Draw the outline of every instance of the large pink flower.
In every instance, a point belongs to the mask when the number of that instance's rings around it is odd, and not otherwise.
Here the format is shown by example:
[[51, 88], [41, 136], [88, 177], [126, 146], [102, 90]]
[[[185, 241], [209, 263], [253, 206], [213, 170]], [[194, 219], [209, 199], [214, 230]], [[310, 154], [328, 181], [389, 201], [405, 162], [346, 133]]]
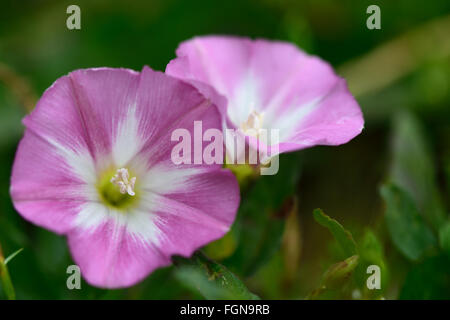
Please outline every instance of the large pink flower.
[[[348, 142], [362, 131], [364, 123], [361, 111], [357, 103], [348, 90], [345, 80], [337, 76], [327, 63], [316, 57], [308, 55], [290, 43], [262, 40], [253, 40], [246, 38], [219, 36], [195, 37], [182, 43], [177, 50], [177, 57], [168, 64], [166, 73], [190, 82], [221, 107], [227, 119], [225, 127], [238, 129], [245, 134], [250, 129], [254, 130], [252, 136], [257, 137], [258, 130], [265, 129], [270, 130], [275, 129], [279, 130], [279, 142], [275, 148], [267, 139], [267, 144], [259, 147], [274, 154], [301, 149], [315, 145], [338, 145]], [[215, 89], [211, 91], [205, 84]], [[226, 98], [225, 104], [222, 97]]]
[[217, 165], [174, 165], [171, 160], [171, 149], [178, 142], [171, 142], [171, 132], [177, 128], [184, 128], [193, 133], [194, 120], [202, 120], [203, 129], [221, 128], [220, 116], [216, 108], [193, 87], [179, 80], [145, 67], [140, 73], [131, 70], [102, 68], [75, 71], [57, 80], [44, 94], [31, 114], [24, 119], [26, 129], [17, 151], [12, 174], [11, 193], [15, 207], [24, 218], [38, 225], [67, 236], [72, 255], [87, 281], [96, 286], [112, 288], [130, 286], [142, 279], [156, 268], [170, 264], [170, 256], [175, 254], [188, 256], [197, 248], [224, 235], [234, 220], [239, 202], [239, 190], [234, 176]]

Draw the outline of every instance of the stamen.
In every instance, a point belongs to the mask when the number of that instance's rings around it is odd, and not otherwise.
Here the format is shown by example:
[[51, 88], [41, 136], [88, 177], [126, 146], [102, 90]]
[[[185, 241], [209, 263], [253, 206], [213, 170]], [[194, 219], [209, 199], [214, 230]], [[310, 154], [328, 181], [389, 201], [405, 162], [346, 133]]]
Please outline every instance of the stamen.
[[263, 119], [264, 114], [253, 110], [249, 115], [247, 121], [242, 123], [241, 126], [241, 130], [242, 128], [243, 132], [249, 135], [258, 136], [261, 129], [262, 129]]
[[118, 186], [119, 186], [120, 193], [124, 194], [128, 193], [131, 197], [135, 195], [134, 189], [136, 178], [137, 177], [131, 177], [133, 178], [129, 179], [129, 173], [127, 169], [125, 168], [122, 168], [118, 169], [116, 174], [111, 178], [110, 182]]

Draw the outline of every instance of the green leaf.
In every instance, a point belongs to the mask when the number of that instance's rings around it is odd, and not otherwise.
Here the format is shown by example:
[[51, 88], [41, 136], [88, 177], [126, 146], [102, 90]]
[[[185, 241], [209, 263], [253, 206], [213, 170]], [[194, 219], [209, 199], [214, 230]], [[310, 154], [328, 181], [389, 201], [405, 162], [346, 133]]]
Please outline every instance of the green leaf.
[[301, 164], [297, 154], [289, 154], [280, 156], [279, 172], [275, 175], [271, 176], [260, 176], [258, 180], [254, 182], [248, 193], [243, 195], [237, 218], [231, 230], [238, 236], [238, 244], [236, 249], [232, 256], [223, 261], [232, 270], [243, 276], [248, 276], [252, 275], [262, 266], [270, 260], [280, 247], [283, 235], [286, 218], [293, 208], [295, 201], [293, 197], [300, 174], [300, 168]]
[[260, 298], [249, 291], [239, 278], [222, 265], [215, 262], [207, 258], [204, 254], [197, 252], [191, 259], [187, 259], [179, 257], [173, 258], [178, 268], [176, 275], [177, 278], [192, 289], [197, 290], [207, 299], [224, 299], [228, 300], [233, 299], [256, 300]]
[[[386, 266], [384, 254], [382, 245], [375, 234], [371, 230], [367, 230], [362, 239], [358, 243], [358, 251], [360, 254], [360, 258], [358, 266], [355, 272], [355, 279], [359, 287], [363, 293], [363, 297], [367, 299], [375, 299], [380, 297], [388, 285], [388, 270]], [[381, 290], [369, 290], [367, 287], [367, 268], [371, 265], [376, 265], [380, 267], [381, 277]]]
[[447, 223], [443, 225], [439, 231], [439, 235], [440, 245], [443, 251], [450, 255], [450, 221], [447, 221]]
[[306, 299], [314, 299], [329, 298], [334, 296], [329, 294], [336, 294], [336, 291], [344, 291], [347, 289], [346, 285], [350, 283], [351, 276], [358, 265], [359, 259], [359, 255], [354, 255], [344, 260], [334, 264], [330, 267], [328, 269], [324, 274], [321, 281], [320, 287], [311, 292]]
[[23, 248], [22, 248], [18, 250], [17, 251], [10, 255], [4, 260], [4, 264], [6, 265], [15, 257], [21, 252], [23, 251]]
[[419, 260], [425, 253], [435, 247], [437, 242], [435, 237], [431, 230], [425, 223], [419, 213], [413, 201], [407, 193], [400, 188], [392, 184], [387, 184], [382, 186], [381, 190], [381, 194], [386, 204], [386, 210], [385, 215], [388, 228], [392, 241], [399, 251], [408, 259], [415, 261]]
[[391, 178], [394, 183], [409, 193], [413, 198], [417, 207], [419, 208], [425, 219], [428, 222], [437, 230], [446, 221], [446, 216], [436, 181], [435, 162], [429, 147], [425, 138], [423, 129], [419, 121], [411, 114], [405, 111], [397, 115], [394, 123], [393, 142], [393, 158], [391, 170]]
[[340, 246], [345, 257], [349, 257], [357, 254], [356, 245], [350, 232], [345, 229], [341, 224], [327, 215], [323, 213], [322, 209], [316, 209], [313, 211], [313, 215], [316, 221], [321, 225], [329, 229], [332, 234]]
[[425, 260], [421, 263], [413, 267], [406, 277], [405, 282], [400, 292], [399, 299], [408, 300], [424, 300], [433, 299], [450, 300], [450, 257], [447, 255], [439, 255]]
[[342, 286], [344, 282], [348, 281], [351, 275], [357, 266], [358, 265], [359, 257], [357, 254], [348, 258], [333, 265], [326, 271], [324, 275], [322, 284], [329, 288], [337, 288]]

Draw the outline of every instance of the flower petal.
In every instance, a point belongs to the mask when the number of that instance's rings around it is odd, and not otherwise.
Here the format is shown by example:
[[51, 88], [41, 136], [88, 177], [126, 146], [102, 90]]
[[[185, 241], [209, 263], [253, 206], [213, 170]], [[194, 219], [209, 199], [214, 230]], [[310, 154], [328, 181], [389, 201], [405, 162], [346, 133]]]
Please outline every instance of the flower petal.
[[[87, 282], [93, 285], [104, 288], [116, 288], [127, 287], [135, 284], [140, 281], [156, 268], [167, 265], [171, 263], [170, 259], [159, 253], [158, 249], [150, 242], [143, 239], [129, 232], [126, 225], [118, 224], [112, 219], [107, 222], [97, 227], [90, 229], [78, 228], [73, 229], [68, 235], [68, 243], [74, 260], [80, 267], [81, 271]], [[151, 222], [149, 216], [147, 216], [147, 222]], [[150, 226], [141, 221], [146, 227]]]
[[[137, 115], [140, 120], [139, 131], [141, 136], [146, 136], [145, 142], [141, 147], [135, 160], [147, 159], [147, 170], [162, 161], [172, 164], [171, 155], [174, 146], [178, 144], [178, 141], [172, 141], [172, 133], [179, 128], [187, 131], [190, 139], [191, 153], [191, 162], [194, 163], [194, 143], [199, 142], [198, 149], [201, 155], [204, 148], [208, 143], [203, 141], [203, 133], [210, 128], [221, 128], [221, 118], [217, 108], [198, 91], [192, 86], [184, 82], [144, 67], [142, 72], [141, 81], [138, 93], [138, 111]], [[194, 132], [194, 121], [199, 121], [201, 132]], [[222, 166], [217, 163], [216, 168]]]
[[162, 252], [167, 255], [177, 255], [190, 256], [193, 251], [206, 244], [223, 236], [229, 229], [234, 220], [240, 200], [239, 188], [236, 180], [232, 173], [226, 170], [215, 171], [191, 175], [182, 187], [176, 187], [162, 195], [153, 194], [145, 197], [145, 207], [154, 212], [158, 217], [157, 223], [163, 236], [159, 245]]
[[[253, 111], [264, 114], [263, 127], [267, 129], [280, 129], [280, 152], [302, 149], [316, 144], [335, 145], [345, 143], [360, 133], [363, 127], [363, 120], [360, 108], [348, 90], [344, 81], [336, 75], [330, 66], [319, 58], [308, 55], [289, 43], [233, 37], [209, 36], [195, 38], [181, 44], [177, 50], [177, 58], [171, 61], [166, 68], [166, 73], [188, 81], [194, 85], [199, 82], [210, 85], [228, 100], [228, 123], [238, 128], [245, 122]], [[210, 96], [213, 102], [215, 97]]]
[[74, 71], [69, 75], [72, 80], [74, 90], [80, 110], [80, 119], [85, 125], [88, 137], [92, 144], [102, 149], [103, 153], [108, 155], [112, 152], [112, 162], [119, 167], [123, 166], [137, 151], [143, 138], [137, 134], [138, 120], [135, 114], [137, 107], [137, 92], [140, 80], [140, 73], [126, 69], [97, 68], [95, 69], [85, 69]]

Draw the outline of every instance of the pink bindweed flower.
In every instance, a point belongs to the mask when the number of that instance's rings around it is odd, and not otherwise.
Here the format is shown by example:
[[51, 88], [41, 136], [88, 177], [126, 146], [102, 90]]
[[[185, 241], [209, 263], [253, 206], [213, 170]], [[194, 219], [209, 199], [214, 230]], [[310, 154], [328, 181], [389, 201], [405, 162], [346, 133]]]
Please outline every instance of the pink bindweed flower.
[[224, 235], [234, 220], [239, 202], [239, 190], [235, 177], [219, 165], [175, 165], [171, 160], [171, 152], [175, 142], [171, 142], [171, 133], [176, 128], [185, 128], [192, 133], [194, 121], [202, 121], [203, 128], [221, 128], [220, 115], [216, 107], [192, 86], [179, 80], [144, 67], [141, 73], [130, 70], [105, 68], [78, 70], [58, 79], [43, 95], [33, 112], [23, 120], [26, 129], [17, 151], [11, 177], [11, 194], [15, 208], [27, 220], [57, 233], [66, 235], [74, 261], [78, 264], [85, 279], [92, 285], [110, 288], [126, 287], [135, 284], [156, 268], [171, 264], [170, 255], [189, 256], [197, 248]]
[[[225, 119], [224, 128], [238, 129], [245, 137], [250, 138], [249, 145], [257, 146], [267, 154], [274, 156], [280, 153], [301, 149], [317, 145], [338, 145], [348, 142], [362, 131], [364, 123], [362, 113], [357, 103], [347, 88], [345, 80], [336, 75], [331, 66], [319, 58], [308, 55], [290, 43], [224, 36], [197, 37], [182, 43], [176, 51], [177, 57], [169, 63], [166, 69], [167, 74], [183, 79], [193, 84], [221, 108]], [[278, 141], [272, 141], [266, 136], [255, 144], [262, 129], [279, 131]]]

